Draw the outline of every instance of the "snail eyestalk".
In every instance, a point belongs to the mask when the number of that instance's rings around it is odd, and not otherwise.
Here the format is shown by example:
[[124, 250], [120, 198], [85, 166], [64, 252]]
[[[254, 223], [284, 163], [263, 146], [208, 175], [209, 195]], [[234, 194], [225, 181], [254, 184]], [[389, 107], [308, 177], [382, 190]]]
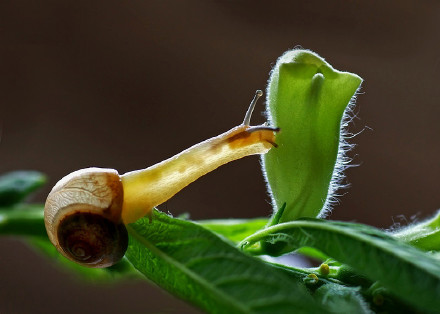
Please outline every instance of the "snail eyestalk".
[[149, 213], [152, 208], [166, 201], [188, 185], [200, 177], [224, 164], [250, 155], [267, 153], [275, 144], [275, 134], [279, 129], [264, 126], [250, 127], [250, 120], [253, 109], [258, 99], [262, 95], [262, 91], [258, 90], [252, 101], [242, 124], [218, 136], [197, 144], [173, 157], [146, 169], [125, 173], [121, 178], [124, 191], [124, 199], [122, 213], [122, 218], [125, 224], [133, 222]]
[[253, 99], [252, 100], [250, 105], [246, 113], [245, 117], [243, 121], [243, 125], [248, 126], [250, 125], [250, 120], [254, 109], [258, 100], [263, 94], [264, 93], [260, 90], [257, 90]]

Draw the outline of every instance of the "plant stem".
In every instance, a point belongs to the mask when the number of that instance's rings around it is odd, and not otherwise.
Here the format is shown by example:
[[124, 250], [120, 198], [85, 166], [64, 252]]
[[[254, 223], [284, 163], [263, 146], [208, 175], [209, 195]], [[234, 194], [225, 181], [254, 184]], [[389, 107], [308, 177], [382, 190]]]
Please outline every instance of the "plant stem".
[[43, 205], [37, 204], [21, 204], [11, 208], [0, 208], [0, 235], [30, 236], [40, 236], [47, 237], [44, 223], [44, 214]]

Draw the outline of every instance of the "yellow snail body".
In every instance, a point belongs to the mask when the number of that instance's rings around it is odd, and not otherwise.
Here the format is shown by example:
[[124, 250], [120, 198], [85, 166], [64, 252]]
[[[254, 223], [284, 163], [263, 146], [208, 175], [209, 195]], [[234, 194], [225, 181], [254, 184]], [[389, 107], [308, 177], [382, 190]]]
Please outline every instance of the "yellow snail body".
[[128, 241], [125, 224], [132, 223], [150, 213], [152, 208], [166, 201], [182, 189], [200, 177], [226, 163], [250, 155], [267, 153], [275, 145], [275, 133], [278, 129], [265, 126], [250, 127], [249, 123], [251, 115], [258, 98], [263, 94], [257, 90], [242, 124], [218, 136], [200, 143], [164, 161], [145, 169], [130, 172], [120, 175], [114, 169], [89, 168], [76, 171], [68, 175], [59, 181], [48, 195], [45, 206], [45, 224], [49, 238], [58, 251], [70, 260], [89, 267], [107, 267], [116, 263], [124, 256]]

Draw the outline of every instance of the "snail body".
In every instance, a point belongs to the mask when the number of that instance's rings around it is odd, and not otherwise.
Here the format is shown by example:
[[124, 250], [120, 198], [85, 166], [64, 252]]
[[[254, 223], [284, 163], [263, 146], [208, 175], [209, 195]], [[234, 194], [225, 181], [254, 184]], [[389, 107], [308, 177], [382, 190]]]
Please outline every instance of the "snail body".
[[257, 91], [242, 124], [218, 136], [200, 143], [164, 161], [145, 169], [130, 172], [120, 175], [114, 169], [89, 168], [76, 171], [66, 176], [57, 183], [47, 197], [45, 208], [45, 225], [49, 238], [59, 252], [69, 259], [82, 265], [90, 267], [108, 267], [119, 261], [124, 256], [128, 241], [125, 224], [132, 223], [150, 213], [152, 208], [166, 201], [198, 178], [226, 163], [246, 156], [267, 153], [275, 145], [275, 133], [280, 129], [264, 126], [253, 127], [249, 125], [251, 114], [258, 98], [262, 95], [262, 91]]

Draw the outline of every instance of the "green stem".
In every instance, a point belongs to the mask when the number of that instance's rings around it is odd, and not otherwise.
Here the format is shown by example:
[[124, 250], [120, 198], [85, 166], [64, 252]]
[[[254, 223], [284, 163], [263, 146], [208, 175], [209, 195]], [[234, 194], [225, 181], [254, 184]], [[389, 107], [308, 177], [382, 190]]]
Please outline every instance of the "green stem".
[[35, 204], [21, 204], [11, 208], [0, 208], [0, 235], [29, 236], [38, 236], [47, 237], [44, 222], [44, 214], [43, 205]]

